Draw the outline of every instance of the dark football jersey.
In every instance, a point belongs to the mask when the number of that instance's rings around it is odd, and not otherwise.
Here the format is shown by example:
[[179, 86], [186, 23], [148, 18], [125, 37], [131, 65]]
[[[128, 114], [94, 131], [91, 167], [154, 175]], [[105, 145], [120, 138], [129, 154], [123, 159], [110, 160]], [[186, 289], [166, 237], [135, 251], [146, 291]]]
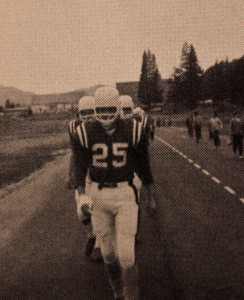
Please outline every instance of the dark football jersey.
[[[89, 121], [78, 126], [77, 130], [81, 146], [87, 150], [87, 155], [86, 159], [90, 161], [87, 166], [91, 180], [96, 182], [103, 183], [130, 181], [133, 180], [135, 169], [137, 169], [136, 164], [144, 164], [148, 167], [147, 157], [143, 156], [144, 152], [142, 151], [138, 151], [138, 148], [141, 143], [143, 130], [142, 129], [142, 123], [136, 121], [131, 119], [121, 120], [123, 119], [117, 119], [115, 125], [115, 130], [111, 135], [106, 132], [100, 122], [96, 121]], [[146, 181], [152, 181], [150, 170], [148, 168], [140, 173]]]
[[69, 165], [69, 175], [68, 173], [70, 185], [71, 186], [77, 189], [78, 185], [84, 185], [87, 172], [86, 169], [82, 168], [83, 164], [82, 165], [83, 156], [87, 154], [86, 153], [83, 148], [81, 149], [79, 140], [77, 132], [77, 127], [81, 125], [83, 121], [79, 119], [75, 119], [71, 121], [70, 122], [68, 128], [69, 135], [70, 137], [71, 149], [71, 153]]
[[145, 137], [149, 144], [149, 137], [151, 129], [150, 126], [150, 124], [151, 120], [149, 115], [145, 114], [141, 116], [135, 116], [135, 119], [141, 123], [142, 127], [142, 129], [144, 132]]
[[79, 119], [75, 119], [71, 121], [70, 121], [68, 129], [71, 141], [72, 143], [73, 141], [73, 140], [77, 139], [77, 127], [82, 124], [83, 121]]

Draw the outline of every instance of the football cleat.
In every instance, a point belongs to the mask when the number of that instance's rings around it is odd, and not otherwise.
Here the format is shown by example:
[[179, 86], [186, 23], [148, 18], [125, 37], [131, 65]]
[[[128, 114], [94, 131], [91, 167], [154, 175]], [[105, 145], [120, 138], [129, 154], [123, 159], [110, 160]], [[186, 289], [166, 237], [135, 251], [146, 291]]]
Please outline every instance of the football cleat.
[[128, 95], [123, 95], [119, 97], [120, 105], [120, 116], [123, 120], [124, 119], [132, 117], [133, 109], [134, 105], [133, 104], [132, 98]]

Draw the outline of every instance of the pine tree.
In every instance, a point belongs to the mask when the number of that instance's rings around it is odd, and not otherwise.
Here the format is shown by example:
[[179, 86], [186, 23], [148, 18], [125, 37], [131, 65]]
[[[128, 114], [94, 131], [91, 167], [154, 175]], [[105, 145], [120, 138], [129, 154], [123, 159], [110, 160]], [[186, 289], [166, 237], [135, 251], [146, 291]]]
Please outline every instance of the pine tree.
[[199, 101], [201, 97], [201, 80], [202, 70], [199, 65], [195, 50], [192, 44], [191, 44], [189, 48], [189, 50], [186, 68], [185, 73], [185, 94], [184, 92], [185, 100], [185, 104], [188, 108], [193, 109], [197, 106]]
[[138, 97], [143, 104], [146, 105], [149, 111], [152, 105], [152, 104], [158, 102], [162, 102], [162, 89], [160, 89], [160, 86], [161, 76], [158, 69], [156, 62], [156, 58], [154, 54], [149, 50], [148, 51], [144, 51], [143, 56], [142, 68], [139, 85], [138, 86]]
[[142, 61], [142, 65], [140, 79], [138, 86], [138, 98], [142, 101], [140, 102], [144, 103], [146, 102], [147, 94], [147, 81], [148, 59], [146, 51], [144, 51]]
[[189, 109], [193, 109], [197, 106], [199, 101], [201, 97], [201, 79], [202, 71], [199, 65], [194, 47], [191, 44], [190, 46], [185, 42], [182, 49], [181, 56], [181, 60], [179, 68], [175, 68], [173, 76], [173, 81], [170, 89], [169, 96], [169, 101], [175, 104], [175, 110], [180, 109], [184, 106]]

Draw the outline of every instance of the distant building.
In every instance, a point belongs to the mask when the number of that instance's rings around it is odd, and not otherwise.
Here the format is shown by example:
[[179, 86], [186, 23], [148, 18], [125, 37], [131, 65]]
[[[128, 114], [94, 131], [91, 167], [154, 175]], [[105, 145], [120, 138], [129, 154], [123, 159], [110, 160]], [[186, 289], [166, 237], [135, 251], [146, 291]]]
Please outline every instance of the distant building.
[[[127, 95], [131, 96], [135, 105], [136, 106], [141, 105], [139, 100], [137, 96], [138, 92], [138, 87], [139, 83], [138, 81], [134, 81], [132, 82], [118, 82], [116, 85], [117, 88], [121, 96], [122, 95]], [[166, 102], [167, 102], [169, 87], [169, 83], [167, 79], [162, 79], [160, 83], [160, 87], [161, 87], [163, 92], [162, 94], [163, 98], [163, 102], [161, 105]], [[156, 106], [160, 106], [159, 102], [158, 104], [157, 102]]]
[[60, 94], [37, 95], [34, 95], [32, 98], [31, 109], [33, 113], [55, 112], [61, 112], [73, 110], [76, 110], [79, 99], [84, 96], [84, 91], [82, 91], [84, 90], [78, 91]]
[[131, 82], [120, 82], [116, 83], [116, 86], [118, 90], [120, 95], [127, 95], [131, 96], [136, 107], [137, 106], [139, 105], [139, 101], [137, 97], [138, 89], [138, 81], [133, 81]]
[[50, 106], [46, 105], [31, 105], [31, 109], [32, 113], [44, 113], [50, 111]]
[[24, 117], [29, 115], [30, 113], [30, 109], [29, 105], [28, 107], [26, 106], [21, 107], [7, 108], [4, 111], [5, 116], [18, 117]]

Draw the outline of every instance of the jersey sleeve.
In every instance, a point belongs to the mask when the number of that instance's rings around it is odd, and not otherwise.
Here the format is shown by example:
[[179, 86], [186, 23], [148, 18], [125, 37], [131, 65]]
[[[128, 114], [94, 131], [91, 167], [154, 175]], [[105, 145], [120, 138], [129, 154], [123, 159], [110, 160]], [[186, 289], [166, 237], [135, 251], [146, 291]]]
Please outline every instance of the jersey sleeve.
[[149, 185], [154, 182], [153, 177], [153, 176], [151, 172], [150, 163], [149, 152], [148, 145], [148, 141], [145, 130], [141, 130], [140, 138], [138, 142], [133, 149], [133, 159], [136, 173], [142, 182], [143, 185]]
[[[71, 148], [71, 153], [69, 165], [69, 177], [70, 185], [75, 188], [79, 186], [85, 187], [85, 183], [88, 170], [89, 160], [90, 159], [89, 154], [87, 149], [81, 145], [77, 131], [80, 125], [79, 124], [76, 128], [72, 126], [71, 125], [73, 124], [69, 124], [69, 132], [70, 136]], [[74, 132], [72, 130], [75, 128]]]

